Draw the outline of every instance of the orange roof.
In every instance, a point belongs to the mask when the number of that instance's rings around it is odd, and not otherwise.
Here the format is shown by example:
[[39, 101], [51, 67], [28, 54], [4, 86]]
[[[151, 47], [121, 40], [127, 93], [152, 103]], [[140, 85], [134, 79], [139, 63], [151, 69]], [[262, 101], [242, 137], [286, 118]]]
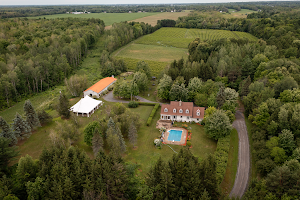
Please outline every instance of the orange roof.
[[105, 78], [104, 78], [99, 81], [95, 84], [89, 88], [84, 91], [86, 91], [91, 90], [97, 93], [101, 92], [102, 90], [112, 83], [118, 79], [111, 77], [107, 77]]

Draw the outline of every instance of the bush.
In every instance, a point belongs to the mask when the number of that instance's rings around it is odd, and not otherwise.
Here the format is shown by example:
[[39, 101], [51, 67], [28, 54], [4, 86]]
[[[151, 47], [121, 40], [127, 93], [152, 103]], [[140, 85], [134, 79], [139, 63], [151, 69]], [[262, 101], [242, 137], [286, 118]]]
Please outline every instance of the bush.
[[[157, 104], [153, 104], [155, 105], [147, 121], [147, 126], [149, 126], [150, 125], [155, 114], [160, 105], [159, 103], [155, 103]], [[144, 101], [143, 103], [145, 103]]]
[[110, 91], [106, 90], [102, 92], [102, 95], [105, 95]]
[[40, 111], [37, 112], [38, 118], [41, 124], [46, 124], [51, 121], [52, 121], [52, 116], [49, 114], [44, 110]]
[[187, 141], [186, 145], [189, 147], [191, 147], [191, 145], [192, 145], [190, 141]]
[[112, 85], [107, 88], [108, 91], [112, 91], [114, 89], [114, 85]]
[[217, 148], [214, 154], [214, 157], [216, 161], [217, 167], [216, 172], [219, 185], [223, 180], [226, 170], [228, 159], [228, 154], [230, 146], [230, 135], [227, 136], [219, 139], [217, 144]]
[[129, 108], [134, 108], [138, 107], [139, 103], [134, 101], [130, 101], [128, 105]]

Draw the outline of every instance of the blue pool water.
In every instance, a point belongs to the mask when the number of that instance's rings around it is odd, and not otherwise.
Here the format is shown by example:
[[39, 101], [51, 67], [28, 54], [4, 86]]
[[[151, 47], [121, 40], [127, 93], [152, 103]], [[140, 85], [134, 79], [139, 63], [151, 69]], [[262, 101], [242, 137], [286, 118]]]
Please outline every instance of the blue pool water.
[[180, 130], [170, 130], [168, 131], [169, 133], [168, 140], [170, 141], [174, 141], [172, 140], [176, 141], [180, 141], [181, 139], [182, 131]]

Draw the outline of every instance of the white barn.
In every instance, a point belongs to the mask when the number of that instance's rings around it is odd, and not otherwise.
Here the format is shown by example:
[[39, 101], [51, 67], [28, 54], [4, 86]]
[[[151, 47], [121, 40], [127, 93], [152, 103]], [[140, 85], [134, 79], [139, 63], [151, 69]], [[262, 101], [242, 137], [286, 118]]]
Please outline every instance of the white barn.
[[117, 81], [117, 79], [113, 77], [107, 77], [102, 79], [92, 86], [84, 91], [84, 96], [89, 95], [87, 96], [93, 97], [91, 96], [96, 96], [98, 99], [102, 92], [103, 92], [108, 89], [108, 87], [112, 85], [113, 83]]

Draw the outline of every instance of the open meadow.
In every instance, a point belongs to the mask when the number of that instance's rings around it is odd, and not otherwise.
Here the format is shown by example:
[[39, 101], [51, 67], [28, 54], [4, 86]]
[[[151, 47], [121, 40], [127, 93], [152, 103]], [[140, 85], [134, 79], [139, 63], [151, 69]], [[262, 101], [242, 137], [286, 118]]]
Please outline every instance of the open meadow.
[[113, 23], [117, 23], [123, 21], [130, 21], [148, 16], [157, 15], [161, 13], [145, 13], [141, 12], [143, 13], [100, 13], [80, 14], [63, 14], [47, 15], [32, 17], [27, 17], [30, 18], [36, 19], [43, 18], [49, 19], [62, 18], [66, 18], [70, 17], [79, 18], [94, 18], [103, 20], [106, 26], [112, 25]]

